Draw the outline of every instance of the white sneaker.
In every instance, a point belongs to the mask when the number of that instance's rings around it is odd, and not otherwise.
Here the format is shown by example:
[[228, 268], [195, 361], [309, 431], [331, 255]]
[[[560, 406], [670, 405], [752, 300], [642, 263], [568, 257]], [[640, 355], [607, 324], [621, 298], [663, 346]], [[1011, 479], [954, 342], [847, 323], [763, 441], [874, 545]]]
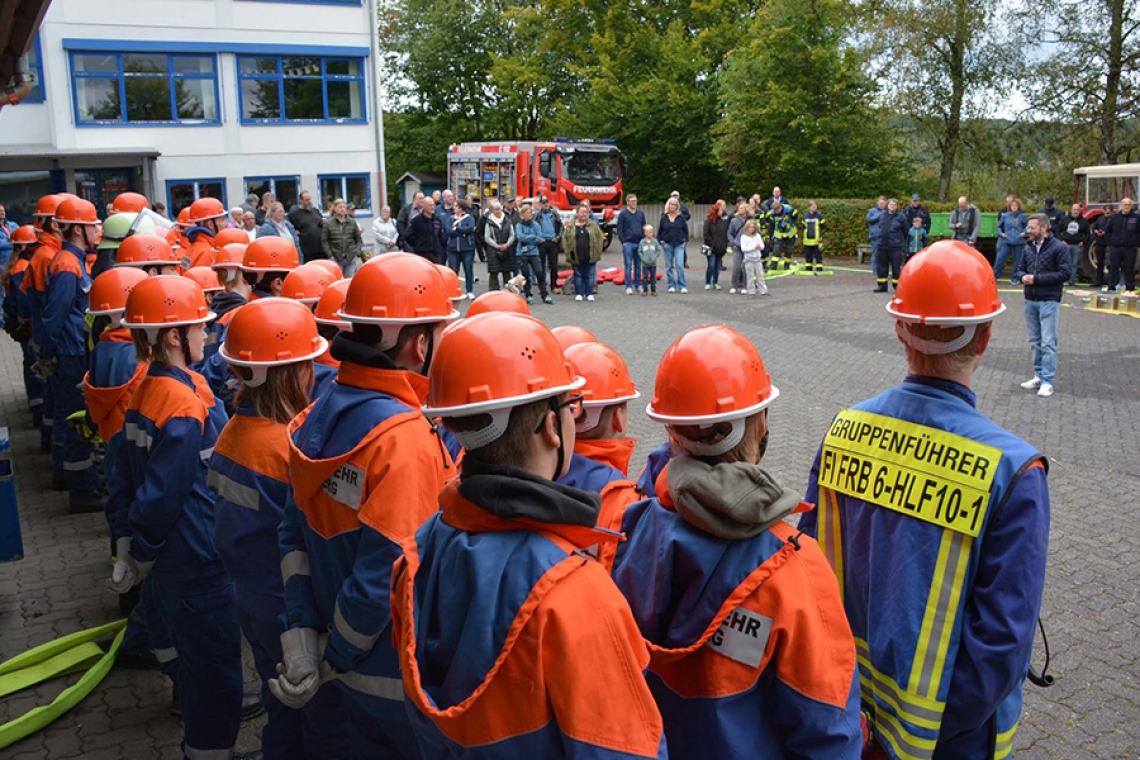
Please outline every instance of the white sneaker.
[[633, 293], [633, 289], [629, 287], [627, 287], [626, 290], [626, 295], [632, 295]]
[[595, 299], [594, 295], [589, 295], [586, 300], [589, 302], [593, 302], [596, 300]]
[[1029, 390], [1033, 390], [1042, 387], [1042, 382], [1039, 378], [1035, 376], [1031, 380], [1021, 383], [1020, 386], [1022, 389]]
[[729, 294], [735, 294], [737, 293], [737, 289], [733, 287], [729, 289]]
[[687, 288], [681, 288], [680, 293], [682, 294], [686, 294], [689, 292]]
[[711, 285], [709, 284], [705, 284], [704, 286], [704, 290], [709, 290], [711, 289]]
[[583, 301], [583, 296], [581, 295], [576, 295], [575, 297], [575, 301], [579, 302]]
[[475, 300], [476, 297], [474, 293], [467, 293], [467, 298], [470, 300]]
[[1040, 387], [1037, 392], [1037, 397], [1051, 397], [1054, 393], [1054, 385], [1046, 383], [1042, 383]]
[[669, 293], [675, 293], [676, 291], [677, 290], [673, 287], [669, 287], [668, 290]]

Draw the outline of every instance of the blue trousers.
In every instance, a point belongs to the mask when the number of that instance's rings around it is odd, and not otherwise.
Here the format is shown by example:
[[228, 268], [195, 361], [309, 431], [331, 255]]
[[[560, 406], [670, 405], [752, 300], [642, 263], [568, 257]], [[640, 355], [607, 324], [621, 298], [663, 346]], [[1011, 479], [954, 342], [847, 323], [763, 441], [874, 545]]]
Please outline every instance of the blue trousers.
[[542, 297], [544, 298], [548, 295], [542, 259], [537, 255], [516, 257], [520, 274], [526, 278], [524, 289], [524, 294], [527, 298], [532, 296], [532, 284], [537, 284]]
[[465, 287], [465, 292], [469, 293], [473, 293], [474, 283], [474, 277], [473, 264], [475, 256], [475, 250], [458, 252], [454, 251], [448, 251], [448, 266], [458, 274], [461, 263], [464, 271]]
[[663, 243], [665, 272], [668, 289], [687, 289], [687, 285], [684, 268], [685, 243], [673, 245]]
[[1034, 374], [1045, 384], [1053, 384], [1057, 366], [1057, 331], [1059, 319], [1060, 305], [1058, 301], [1040, 301], [1026, 300], [1024, 311], [1029, 341], [1033, 349]]
[[354, 749], [353, 758], [375, 758], [379, 760], [419, 760], [422, 756], [410, 722], [401, 722], [394, 720], [381, 720], [369, 706], [370, 699], [337, 682], [333, 682], [341, 686], [343, 697], [344, 712], [355, 730], [353, 735]]
[[705, 285], [714, 285], [718, 284], [720, 268], [724, 253], [718, 253], [714, 251], [707, 258], [707, 265], [705, 279]]
[[638, 253], [638, 243], [623, 243], [622, 247], [625, 283], [627, 288], [639, 288], [641, 283], [641, 259]]
[[[184, 753], [189, 756], [209, 750], [227, 750], [234, 747], [240, 726], [243, 691], [243, 677], [241, 659], [241, 633], [238, 622], [232, 584], [226, 576], [203, 579], [188, 577], [186, 568], [175, 562], [162, 564], [170, 558], [161, 557], [156, 564], [148, 581], [152, 583], [159, 614], [178, 655], [176, 682], [183, 706]], [[155, 631], [150, 630], [153, 645]]]
[[85, 409], [85, 399], [80, 387], [87, 369], [85, 357], [60, 355], [58, 368], [49, 380], [54, 400], [53, 445], [53, 463], [53, 468], [57, 447], [59, 452], [60, 464], [70, 492], [77, 493], [90, 493], [98, 487], [98, 478], [94, 463], [94, 446], [82, 440], [74, 428], [67, 424], [68, 415]]
[[[1019, 271], [1024, 250], [1024, 245], [1015, 245], [1007, 243], [1006, 246], [1008, 250], [1012, 255], [1013, 259], [1013, 271], [1015, 272]], [[1016, 284], [1019, 281], [1011, 278], [1012, 283]]]
[[45, 383], [31, 372], [31, 368], [36, 360], [35, 353], [30, 340], [25, 340], [21, 344], [23, 363], [23, 381], [30, 411], [36, 417], [41, 416], [43, 411], [42, 407], [45, 393]]
[[239, 607], [237, 613], [241, 629], [250, 644], [258, 674], [262, 680], [261, 698], [269, 719], [262, 731], [262, 750], [267, 760], [315, 760], [319, 758], [352, 758], [352, 728], [345, 715], [342, 691], [327, 683], [302, 710], [295, 710], [282, 705], [267, 688], [267, 681], [278, 676], [276, 666], [284, 659], [279, 637], [286, 630], [279, 619], [265, 620], [254, 616]]
[[596, 282], [596, 277], [595, 264], [587, 262], [573, 265], [575, 288], [576, 295], [587, 296], [593, 295]]
[[995, 278], [1000, 280], [1009, 252], [1007, 244], [1004, 238], [998, 237], [996, 243], [996, 247], [994, 267]]

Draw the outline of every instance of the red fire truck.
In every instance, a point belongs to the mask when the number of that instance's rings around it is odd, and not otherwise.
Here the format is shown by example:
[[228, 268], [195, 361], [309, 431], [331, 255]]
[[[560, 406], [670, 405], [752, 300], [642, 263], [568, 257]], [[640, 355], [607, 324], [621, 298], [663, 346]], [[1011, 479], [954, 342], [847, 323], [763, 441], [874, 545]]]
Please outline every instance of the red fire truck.
[[589, 201], [594, 217], [605, 233], [604, 246], [608, 248], [616, 228], [616, 216], [623, 203], [622, 179], [627, 172], [625, 159], [612, 140], [598, 139], [572, 139], [559, 137], [549, 142], [523, 141], [500, 141], [464, 143], [450, 146], [448, 157], [448, 187], [459, 196], [473, 195], [483, 203], [493, 197], [501, 198], [512, 195], [532, 199], [545, 194], [566, 222], [573, 217], [576, 206], [583, 200]]

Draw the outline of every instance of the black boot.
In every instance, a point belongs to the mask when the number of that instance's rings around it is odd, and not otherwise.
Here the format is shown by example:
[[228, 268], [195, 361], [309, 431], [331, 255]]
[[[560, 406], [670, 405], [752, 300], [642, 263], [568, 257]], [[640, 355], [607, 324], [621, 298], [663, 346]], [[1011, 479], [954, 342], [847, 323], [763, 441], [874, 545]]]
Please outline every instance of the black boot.
[[265, 712], [265, 708], [263, 704], [259, 693], [248, 693], [243, 695], [241, 717], [242, 721], [248, 721], [259, 716]]
[[241, 752], [233, 754], [233, 760], [263, 760], [265, 754], [260, 750], [253, 750], [249, 752]]
[[61, 492], [63, 491], [67, 491], [68, 489], [65, 477], [63, 474], [57, 474], [53, 473], [52, 478], [52, 490]]
[[886, 283], [882, 283], [872, 291], [878, 293], [882, 293], [887, 292], [888, 288]]
[[80, 514], [102, 512], [104, 511], [104, 498], [99, 494], [95, 492], [71, 492], [69, 496], [69, 502], [68, 511], [74, 514]]

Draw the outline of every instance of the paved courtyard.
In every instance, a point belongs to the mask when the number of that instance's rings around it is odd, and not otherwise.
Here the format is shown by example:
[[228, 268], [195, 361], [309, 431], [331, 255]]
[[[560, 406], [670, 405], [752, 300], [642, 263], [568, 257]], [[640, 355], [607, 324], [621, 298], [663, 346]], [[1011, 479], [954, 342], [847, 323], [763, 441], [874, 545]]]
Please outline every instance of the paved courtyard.
[[[1140, 450], [1140, 320], [1062, 308], [1057, 395], [1043, 400], [1017, 386], [1033, 374], [1019, 291], [1011, 289], [1001, 295], [1010, 311], [997, 321], [994, 338], [975, 382], [981, 411], [1031, 442], [1049, 457], [1053, 521], [1043, 616], [1053, 656], [1051, 669], [1057, 680], [1052, 689], [1026, 688], [1026, 706], [1016, 744], [1019, 758], [1140, 758], [1140, 517], [1137, 454]], [[872, 279], [862, 266], [821, 278], [787, 277], [772, 281], [770, 297], [729, 296], [725, 272], [722, 291], [702, 291], [704, 259], [691, 251], [690, 294], [651, 297], [624, 296], [624, 290], [603, 284], [597, 303], [576, 303], [562, 296], [554, 306], [534, 305], [533, 312], [551, 325], [574, 323], [589, 329], [623, 353], [644, 396], [632, 404], [633, 432], [642, 440], [633, 467], [639, 470], [646, 454], [662, 440], [662, 430], [644, 416], [657, 363], [667, 346], [686, 329], [711, 322], [725, 322], [753, 339], [782, 397], [771, 409], [771, 442], [765, 465], [785, 485], [802, 490], [818, 443], [836, 411], [900, 381], [904, 374], [903, 351], [884, 312], [885, 295], [871, 293]], [[0, 423], [10, 428], [27, 558], [0, 567], [0, 661], [62, 635], [117, 619], [116, 597], [105, 587], [110, 571], [106, 525], [101, 515], [68, 515], [65, 494], [51, 492], [49, 459], [39, 454], [22, 394], [18, 351], [10, 341], [0, 339]], [[15, 760], [81, 758], [177, 758], [181, 726], [168, 712], [169, 685], [158, 672], [115, 669], [81, 705], [41, 732], [1, 751], [0, 757]], [[71, 676], [0, 700], [0, 724], [50, 700], [79, 676]], [[257, 747], [259, 721], [244, 726], [238, 749]], [[620, 255], [611, 249], [602, 265], [620, 265]], [[478, 293], [486, 287], [486, 269], [478, 266]], [[1044, 655], [1039, 640], [1034, 660], [1039, 668]]]

